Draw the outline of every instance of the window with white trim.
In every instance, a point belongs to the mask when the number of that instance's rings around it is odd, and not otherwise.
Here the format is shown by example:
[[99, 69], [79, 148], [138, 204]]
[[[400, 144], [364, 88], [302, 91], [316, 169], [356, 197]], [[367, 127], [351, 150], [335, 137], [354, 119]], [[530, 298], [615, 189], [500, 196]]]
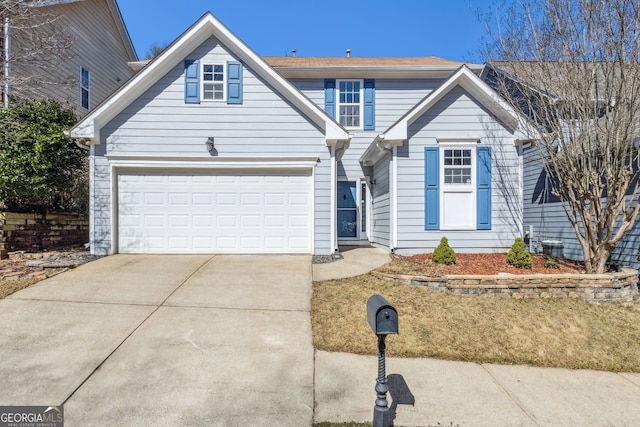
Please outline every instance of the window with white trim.
[[443, 173], [445, 185], [453, 184], [472, 185], [472, 172], [471, 174], [472, 164], [471, 149], [444, 149], [443, 153], [444, 169]]
[[80, 75], [80, 104], [82, 108], [86, 109], [90, 109], [90, 71], [81, 66]]
[[363, 85], [362, 80], [338, 80], [337, 90], [338, 88], [337, 106], [339, 123], [348, 128], [362, 128], [362, 114], [363, 108], [362, 104], [363, 98]]
[[202, 64], [202, 100], [207, 101], [213, 100], [216, 101], [225, 101], [225, 72], [224, 65], [220, 64]]

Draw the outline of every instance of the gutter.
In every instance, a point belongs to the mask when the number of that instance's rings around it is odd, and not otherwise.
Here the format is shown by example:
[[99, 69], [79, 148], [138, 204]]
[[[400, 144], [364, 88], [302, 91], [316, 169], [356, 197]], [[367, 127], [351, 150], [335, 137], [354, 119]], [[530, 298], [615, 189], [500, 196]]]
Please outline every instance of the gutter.
[[364, 166], [372, 166], [384, 155], [385, 151], [390, 152], [394, 148], [403, 145], [403, 140], [385, 140], [385, 134], [378, 134], [360, 158], [359, 161]]
[[73, 139], [74, 143], [79, 147], [86, 150], [89, 150], [92, 144], [91, 143], [91, 139], [87, 138], [76, 138], [72, 137], [69, 130], [64, 130], [63, 134]]

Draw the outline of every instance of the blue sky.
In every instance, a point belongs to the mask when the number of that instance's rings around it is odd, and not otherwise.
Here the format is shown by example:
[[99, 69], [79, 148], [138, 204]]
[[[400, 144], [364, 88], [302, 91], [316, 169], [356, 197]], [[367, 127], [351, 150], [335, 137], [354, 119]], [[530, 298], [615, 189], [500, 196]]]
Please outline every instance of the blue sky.
[[407, 56], [434, 56], [455, 60], [480, 63], [484, 61], [478, 50], [486, 30], [476, 17], [478, 10], [487, 11], [496, 0], [316, 0], [117, 0], [139, 57], [143, 59], [152, 45], [165, 45], [171, 42], [206, 12], [210, 11], [225, 25], [261, 56], [279, 56], [290, 55], [292, 49], [296, 48], [298, 56], [343, 56], [348, 47], [354, 56], [402, 57]]

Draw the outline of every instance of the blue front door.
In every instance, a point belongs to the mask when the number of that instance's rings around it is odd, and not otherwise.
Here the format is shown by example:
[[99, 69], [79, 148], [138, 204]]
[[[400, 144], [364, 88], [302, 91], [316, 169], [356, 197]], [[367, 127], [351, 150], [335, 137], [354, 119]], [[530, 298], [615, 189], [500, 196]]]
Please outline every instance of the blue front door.
[[357, 209], [356, 186], [356, 182], [350, 182], [338, 181], [337, 194], [337, 234], [339, 238], [357, 238]]

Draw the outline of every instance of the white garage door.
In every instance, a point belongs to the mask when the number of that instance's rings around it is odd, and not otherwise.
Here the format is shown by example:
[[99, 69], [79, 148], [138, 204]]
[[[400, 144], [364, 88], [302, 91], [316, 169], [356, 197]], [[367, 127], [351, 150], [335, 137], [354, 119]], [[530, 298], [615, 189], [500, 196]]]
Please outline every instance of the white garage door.
[[118, 243], [120, 253], [311, 253], [311, 234], [312, 194], [311, 173], [306, 171], [292, 172], [208, 172], [182, 171], [162, 172], [137, 170], [118, 172]]

